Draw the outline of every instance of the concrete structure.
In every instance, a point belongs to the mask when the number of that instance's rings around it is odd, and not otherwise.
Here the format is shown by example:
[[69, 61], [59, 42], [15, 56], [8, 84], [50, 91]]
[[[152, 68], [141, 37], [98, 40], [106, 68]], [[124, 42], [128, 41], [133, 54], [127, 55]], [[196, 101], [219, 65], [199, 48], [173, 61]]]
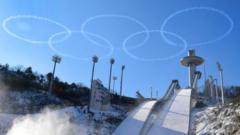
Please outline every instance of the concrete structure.
[[185, 57], [181, 59], [181, 63], [184, 67], [185, 66], [189, 68], [189, 87], [192, 88], [193, 86], [194, 76], [195, 78], [196, 66], [197, 66], [201, 65], [204, 61], [204, 59], [200, 57], [195, 55], [195, 50], [191, 49], [190, 51], [189, 49], [188, 56]]
[[121, 123], [113, 133], [112, 135], [139, 135], [141, 130], [142, 129], [147, 118], [150, 113], [152, 108], [156, 102], [157, 101], [147, 101], [141, 104], [135, 109], [131, 112], [129, 116]]
[[101, 80], [97, 79], [98, 80], [93, 80], [92, 86], [91, 97], [90, 107], [90, 111], [108, 111], [110, 107], [111, 103], [110, 102], [110, 95], [108, 89], [104, 87]]
[[217, 66], [219, 71], [221, 82], [221, 89], [222, 101], [222, 105], [224, 105], [224, 89], [223, 76], [223, 70], [219, 62], [217, 62]]
[[192, 90], [190, 89], [181, 89], [177, 91], [176, 91], [169, 101], [166, 102], [163, 107], [156, 116], [152, 115], [152, 123], [149, 127], [151, 128], [148, 131], [147, 135], [154, 135], [158, 134], [167, 135], [187, 135], [189, 134], [190, 126], [190, 122], [189, 124], [190, 119], [190, 115], [191, 111], [190, 106], [191, 108], [191, 94]]
[[210, 75], [209, 78], [210, 85], [211, 97], [212, 101], [213, 100], [215, 96], [214, 91], [214, 83], [213, 76]]
[[216, 99], [217, 105], [219, 100], [218, 91], [218, 84], [217, 79], [214, 79], [215, 85], [216, 98]]
[[[164, 102], [160, 109], [155, 113], [154, 114], [152, 110], [156, 107], [160, 107], [155, 105], [159, 101], [148, 101], [143, 103], [132, 112], [118, 127], [113, 133], [112, 135], [162, 135], [185, 135], [189, 134], [190, 128], [190, 123], [189, 123], [191, 116], [190, 118], [191, 108], [191, 94], [192, 90], [190, 89], [178, 89], [180, 90], [176, 90], [174, 94], [172, 95], [168, 101]], [[143, 128], [147, 130], [142, 130]]]
[[204, 95], [206, 99], [210, 99], [212, 97], [211, 90], [211, 82], [209, 77], [208, 80], [207, 78], [204, 84]]

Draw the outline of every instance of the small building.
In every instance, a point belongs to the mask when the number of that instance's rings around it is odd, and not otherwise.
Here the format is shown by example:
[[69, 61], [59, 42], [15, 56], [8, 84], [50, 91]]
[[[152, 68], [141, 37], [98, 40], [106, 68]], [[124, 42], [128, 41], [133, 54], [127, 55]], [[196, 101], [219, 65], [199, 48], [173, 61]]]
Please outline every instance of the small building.
[[107, 88], [104, 87], [101, 80], [97, 79], [98, 80], [94, 80], [92, 85], [91, 96], [90, 106], [90, 110], [102, 111], [106, 111], [110, 109], [111, 104], [110, 99], [110, 94]]
[[211, 91], [210, 87], [211, 87], [210, 81], [208, 78], [205, 82], [204, 89], [204, 95], [206, 99], [210, 99], [211, 97]]
[[211, 79], [207, 79], [205, 82], [204, 93], [206, 99], [212, 100], [216, 99], [216, 86], [214, 85], [212, 80]]

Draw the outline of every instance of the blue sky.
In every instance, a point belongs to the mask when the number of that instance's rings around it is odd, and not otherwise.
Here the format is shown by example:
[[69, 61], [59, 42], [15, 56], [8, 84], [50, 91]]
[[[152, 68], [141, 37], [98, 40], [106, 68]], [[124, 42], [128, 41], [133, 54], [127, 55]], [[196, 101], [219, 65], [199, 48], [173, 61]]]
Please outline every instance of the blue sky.
[[[147, 62], [128, 56], [122, 49], [123, 41], [129, 36], [135, 33], [140, 32], [126, 42], [126, 48], [133, 54], [141, 58], [163, 58], [171, 56], [184, 49], [183, 41], [177, 37], [180, 37], [187, 42], [187, 49], [194, 48], [199, 56], [202, 56], [206, 61], [206, 67], [207, 75], [212, 75], [218, 79], [218, 74], [216, 66], [216, 61], [220, 61], [224, 70], [225, 85], [240, 85], [240, 67], [239, 26], [240, 21], [239, 8], [240, 2], [237, 0], [161, 0], [121, 0], [117, 1], [103, 0], [44, 0], [38, 1], [20, 0], [0, 0], [0, 19], [1, 23], [7, 18], [11, 16], [22, 15], [30, 15], [48, 18], [62, 24], [74, 32], [67, 39], [60, 43], [53, 43], [53, 47], [69, 56], [63, 56], [63, 61], [57, 67], [56, 75], [62, 80], [70, 82], [80, 82], [89, 87], [92, 62], [80, 60], [91, 58], [95, 54], [108, 57], [99, 61], [96, 66], [95, 78], [100, 78], [106, 87], [108, 83], [109, 58], [113, 56], [116, 60], [113, 69], [113, 74], [119, 77], [115, 87], [119, 90], [120, 73], [121, 65], [126, 65], [124, 81], [124, 95], [130, 96], [134, 96], [137, 89], [146, 96], [150, 96], [150, 87], [152, 86], [154, 90], [158, 90], [160, 95], [164, 94], [172, 79], [178, 79], [182, 87], [187, 87], [187, 69], [179, 64], [179, 60], [188, 53], [185, 51], [176, 57], [171, 59]], [[34, 70], [44, 74], [49, 73], [52, 69], [51, 55], [57, 54], [46, 44], [35, 44], [26, 42], [13, 37], [0, 26], [0, 63], [4, 64], [8, 63], [13, 66], [32, 66]], [[20, 18], [8, 21], [6, 25], [8, 30], [27, 39], [34, 40], [48, 41], [52, 35], [59, 32], [64, 32], [53, 37], [53, 41], [57, 39], [61, 39], [66, 33], [64, 29], [55, 24], [45, 21], [37, 19]], [[176, 12], [185, 9], [195, 7], [207, 7], [216, 9], [227, 14], [233, 22], [232, 26], [228, 18], [221, 13], [209, 10], [193, 10], [175, 15], [167, 22], [164, 28], [165, 36], [170, 40], [178, 44], [174, 46], [165, 41], [160, 32], [149, 32], [149, 38], [141, 47], [134, 49], [129, 49], [142, 42], [147, 37], [147, 33], [141, 32], [145, 30], [160, 30], [165, 19]], [[105, 17], [92, 19], [84, 26], [84, 31], [91, 34], [87, 36], [99, 44], [98, 45], [91, 43], [81, 32], [83, 23], [89, 18], [100, 15], [110, 15], [108, 14], [133, 17], [146, 26], [144, 27], [135, 21], [121, 17]], [[199, 46], [191, 46], [194, 44], [213, 40], [223, 35], [232, 27], [231, 31], [222, 39], [211, 43]], [[111, 56], [107, 55], [111, 50], [109, 43], [115, 48]], [[197, 69], [203, 72], [203, 65]]]

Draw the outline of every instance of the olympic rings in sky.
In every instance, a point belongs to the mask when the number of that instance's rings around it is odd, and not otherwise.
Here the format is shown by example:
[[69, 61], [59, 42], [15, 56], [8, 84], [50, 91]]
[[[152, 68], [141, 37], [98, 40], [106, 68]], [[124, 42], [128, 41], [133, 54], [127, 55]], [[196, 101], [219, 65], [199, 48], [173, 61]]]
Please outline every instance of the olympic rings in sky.
[[[48, 44], [51, 49], [51, 50], [60, 55], [66, 57], [71, 58], [76, 60], [91, 61], [91, 58], [82, 58], [68, 54], [67, 54], [56, 49], [53, 45], [53, 39], [57, 36], [64, 35], [62, 34], [67, 34], [67, 32], [65, 31], [61, 32], [59, 32], [54, 34], [49, 38], [48, 43]], [[83, 33], [97, 38], [105, 42], [106, 42], [109, 47], [105, 47], [106, 48], [110, 49], [109, 53], [108, 53], [104, 56], [99, 56], [99, 59], [102, 59], [110, 57], [113, 53], [114, 48], [113, 47], [110, 41], [109, 41], [103, 37], [99, 36], [99, 35], [88, 32], [85, 32], [77, 30], [73, 30], [72, 29], [71, 34], [74, 33], [78, 33], [83, 34]], [[92, 43], [94, 44], [101, 47], [104, 47], [104, 46], [97, 43]]]
[[[81, 30], [84, 32], [86, 31], [85, 28], [88, 23], [94, 20], [102, 18], [119, 18], [129, 20], [134, 22], [143, 28], [144, 31], [148, 31], [148, 28], [143, 23], [136, 19], [132, 17], [123, 15], [113, 14], [102, 14], [104, 15], [99, 15], [91, 17], [87, 19], [85, 19], [87, 20], [83, 22], [81, 26]], [[145, 43], [149, 38], [149, 33], [146, 32], [146, 36], [144, 40], [140, 43], [136, 45], [131, 47], [132, 48], [136, 49], [137, 48], [145, 44]], [[90, 38], [86, 35], [84, 36], [90, 41], [94, 43], [95, 41]], [[119, 49], [123, 49], [121, 48], [116, 48]]]
[[[88, 58], [82, 58], [61, 52], [54, 47], [53, 45], [64, 41], [71, 36], [72, 33], [80, 33], [89, 41], [95, 45], [105, 48], [110, 49], [109, 53], [101, 57], [102, 58], [110, 57], [115, 49], [122, 49], [127, 55], [136, 60], [147, 61], [158, 61], [167, 60], [176, 57], [184, 52], [187, 48], [187, 46], [193, 47], [194, 46], [198, 46], [213, 43], [222, 39], [229, 35], [232, 30], [234, 26], [233, 21], [229, 15], [221, 10], [210, 7], [191, 7], [193, 8], [188, 8], [181, 10], [169, 15], [163, 22], [161, 26], [160, 30], [149, 30], [145, 24], [134, 18], [129, 16], [114, 14], [106, 14], [94, 16], [87, 19], [83, 22], [81, 26], [81, 30], [71, 30], [66, 26], [60, 23], [50, 19], [44, 17], [29, 15], [22, 15], [10, 16], [4, 20], [3, 19], [2, 25], [3, 29], [10, 35], [18, 39], [29, 43], [36, 44], [48, 44], [50, 48], [53, 51], [61, 55], [71, 58], [79, 60], [91, 60]], [[170, 20], [176, 16], [182, 14], [186, 12], [194, 11], [195, 10], [205, 10], [215, 12], [223, 16], [228, 20], [230, 25], [227, 31], [220, 36], [215, 39], [210, 40], [202, 42], [191, 44], [187, 44], [187, 40], [175, 33], [167, 31], [165, 27]], [[88, 23], [95, 20], [102, 18], [116, 18], [125, 19], [134, 22], [138, 25], [143, 28], [143, 31], [137, 32], [130, 35], [123, 40], [122, 44], [122, 48], [114, 48], [111, 42], [105, 38], [99, 35], [92, 33], [86, 31], [86, 27]], [[23, 37], [9, 30], [7, 24], [12, 21], [17, 19], [34, 19], [40, 21], [45, 21], [54, 24], [63, 29], [64, 31], [53, 34], [47, 41], [41, 40], [35, 40]], [[142, 46], [147, 42], [150, 37], [150, 33], [154, 33], [152, 32], [156, 32], [160, 33], [164, 40], [170, 45], [179, 46], [178, 44], [171, 40], [166, 37], [166, 34], [173, 36], [179, 39], [183, 42], [183, 46], [181, 50], [177, 53], [173, 55], [167, 57], [161, 58], [154, 58], [150, 59], [146, 58], [142, 58], [133, 54], [129, 50], [137, 49]], [[133, 46], [127, 47], [127, 43], [130, 39], [140, 34], [146, 34], [142, 42]], [[99, 39], [105, 42], [108, 46], [104, 46], [95, 40], [91, 36]], [[55, 36], [63, 35], [63, 38], [54, 41]]]
[[[186, 51], [187, 47], [187, 42], [183, 38], [178, 35], [177, 34], [165, 31], [155, 30], [151, 30], [147, 31], [143, 31], [134, 33], [129, 36], [124, 40], [123, 47], [124, 52], [132, 58], [137, 60], [149, 62], [159, 61], [168, 60], [176, 57], [180, 55]], [[153, 33], [155, 32], [167, 34], [175, 37], [179, 39], [183, 42], [183, 48], [177, 53], [176, 53], [173, 55], [167, 57], [161, 58], [142, 58], [133, 54], [127, 49], [127, 45], [126, 45], [128, 41], [129, 40], [134, 37], [140, 34], [145, 33], [147, 32], [149, 33]]]
[[[232, 30], [234, 26], [233, 20], [231, 18], [228, 14], [218, 9], [210, 7], [193, 7], [191, 8], [187, 8], [176, 12], [170, 15], [164, 20], [162, 25], [161, 26], [160, 30], [163, 31], [168, 31], [165, 28], [168, 22], [173, 18], [178, 15], [183, 13], [188, 12], [195, 10], [205, 10], [215, 12], [223, 16], [229, 21], [230, 25], [229, 29], [223, 34], [215, 39], [214, 39], [207, 41], [191, 44], [188, 44], [188, 46], [197, 46], [204, 45], [216, 42], [217, 41], [221, 40], [227, 36], [228, 35], [229, 35]], [[169, 40], [164, 34], [165, 33], [161, 33], [162, 37], [166, 40], [165, 41], [172, 45], [177, 45], [177, 44]]]
[[36, 44], [47, 44], [48, 42], [49, 41], [35, 40], [26, 38], [19, 35], [9, 30], [7, 26], [7, 23], [14, 20], [19, 19], [32, 19], [44, 21], [54, 24], [60, 27], [65, 30], [67, 34], [62, 39], [54, 41], [54, 43], [58, 43], [63, 41], [67, 39], [67, 38], [71, 36], [70, 35], [71, 33], [69, 28], [68, 28], [64, 25], [60, 23], [50, 19], [44, 17], [29, 15], [18, 15], [14, 16], [10, 16], [4, 20], [3, 19], [2, 25], [3, 29], [10, 35], [18, 39], [29, 43]]

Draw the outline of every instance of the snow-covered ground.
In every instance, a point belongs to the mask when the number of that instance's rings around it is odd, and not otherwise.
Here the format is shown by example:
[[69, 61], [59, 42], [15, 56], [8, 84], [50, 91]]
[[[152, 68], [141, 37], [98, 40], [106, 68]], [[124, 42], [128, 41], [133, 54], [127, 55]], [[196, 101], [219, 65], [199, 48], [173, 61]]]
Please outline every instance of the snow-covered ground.
[[56, 110], [49, 110], [47, 109], [40, 113], [28, 115], [18, 115], [0, 114], [0, 135], [110, 135], [120, 122], [121, 121], [115, 122], [112, 119], [121, 117], [121, 113], [117, 114], [116, 112], [104, 114], [99, 114], [92, 117], [84, 113], [87, 108], [75, 107], [67, 107], [62, 109]]
[[110, 135], [116, 128], [120, 123], [126, 116], [127, 110], [126, 108], [122, 106], [114, 105], [109, 111], [105, 112], [99, 112], [95, 111], [93, 116], [88, 114], [86, 106], [67, 106], [64, 101], [61, 100], [56, 97], [45, 92], [37, 91], [0, 91], [0, 135]]
[[[135, 130], [138, 127], [142, 127], [155, 101], [151, 101], [141, 105], [132, 112], [134, 113], [129, 113], [129, 117], [125, 120], [127, 111], [123, 106], [113, 106], [108, 112], [97, 112], [96, 110], [94, 116], [89, 115], [86, 111], [87, 107], [77, 106], [65, 106], [60, 99], [57, 98], [46, 93], [23, 91], [22, 93], [13, 91], [9, 93], [0, 93], [0, 135], [111, 135], [114, 131], [119, 135], [135, 134], [130, 132]], [[193, 120], [192, 130], [192, 134], [201, 135], [240, 135], [240, 101], [236, 102], [230, 103], [222, 107], [213, 105], [202, 108], [194, 108], [193, 110], [191, 119]], [[189, 115], [190, 98], [191, 92], [187, 90], [182, 90], [177, 93], [169, 103], [169, 106], [161, 110], [164, 112], [164, 117], [155, 117], [156, 120], [148, 133], [154, 135], [159, 133], [168, 134], [187, 134]], [[47, 106], [55, 103], [59, 105], [58, 109], [48, 108]], [[38, 107], [35, 109], [31, 107], [32, 105]], [[128, 124], [121, 123], [123, 120]], [[41, 110], [42, 107], [46, 109]]]
[[200, 109], [195, 109], [193, 110], [194, 112], [195, 124], [194, 131], [195, 129], [195, 133], [192, 134], [201, 135], [240, 135], [240, 103], [229, 103], [223, 107], [217, 106], [219, 107], [213, 106], [211, 106]]

